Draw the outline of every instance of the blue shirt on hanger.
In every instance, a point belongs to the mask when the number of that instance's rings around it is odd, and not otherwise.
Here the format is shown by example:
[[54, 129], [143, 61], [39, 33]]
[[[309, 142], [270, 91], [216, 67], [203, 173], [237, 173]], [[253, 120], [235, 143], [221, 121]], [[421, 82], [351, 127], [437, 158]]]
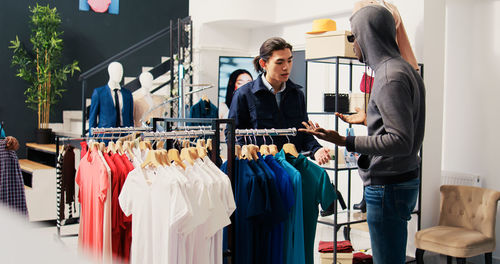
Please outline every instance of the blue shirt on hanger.
[[284, 228], [284, 263], [291, 264], [301, 264], [305, 263], [304, 237], [303, 222], [303, 212], [302, 189], [302, 177], [299, 171], [293, 167], [290, 163], [289, 164], [283, 156], [277, 154], [274, 158], [283, 168], [288, 174], [290, 177], [295, 197], [295, 203], [291, 210], [290, 217], [286, 220]]
[[[234, 251], [234, 258], [236, 263], [242, 263], [247, 264], [260, 263], [256, 260], [259, 255], [255, 254], [258, 242], [261, 234], [256, 227], [256, 219], [262, 219], [261, 215], [265, 214], [271, 210], [270, 205], [268, 190], [262, 175], [256, 175], [250, 165], [249, 160], [244, 159], [235, 161], [235, 174], [233, 179], [235, 182], [235, 201], [237, 207], [234, 214], [235, 218], [233, 225], [233, 232], [235, 232]], [[227, 161], [221, 166], [221, 170], [227, 173]]]
[[271, 239], [272, 253], [272, 263], [284, 263], [284, 251], [286, 250], [284, 246], [284, 242], [285, 228], [284, 230], [285, 223], [290, 217], [290, 212], [295, 202], [295, 196], [293, 191], [293, 187], [291, 182], [290, 177], [287, 172], [283, 169], [271, 155], [267, 155], [263, 159], [267, 168], [271, 170], [274, 174], [276, 181], [277, 186], [281, 197], [284, 203], [287, 214], [287, 218], [284, 222], [274, 226], [272, 233]]

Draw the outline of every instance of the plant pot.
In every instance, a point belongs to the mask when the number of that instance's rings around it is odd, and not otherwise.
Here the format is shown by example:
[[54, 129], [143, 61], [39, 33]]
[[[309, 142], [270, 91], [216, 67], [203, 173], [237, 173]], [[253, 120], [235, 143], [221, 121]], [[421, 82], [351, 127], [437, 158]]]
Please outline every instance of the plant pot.
[[36, 139], [36, 143], [41, 144], [49, 144], [53, 142], [53, 136], [52, 129], [37, 129], [35, 132]]

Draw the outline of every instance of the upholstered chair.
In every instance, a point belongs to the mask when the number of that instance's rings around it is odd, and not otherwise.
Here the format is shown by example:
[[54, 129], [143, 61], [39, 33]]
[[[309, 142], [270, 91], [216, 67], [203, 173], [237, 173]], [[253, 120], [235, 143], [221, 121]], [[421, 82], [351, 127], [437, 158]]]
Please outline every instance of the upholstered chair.
[[418, 231], [415, 236], [416, 252], [417, 264], [423, 263], [423, 255], [425, 251], [431, 251], [447, 256], [447, 263], [451, 263], [453, 257], [457, 258], [457, 263], [465, 263], [466, 258], [482, 254], [485, 254], [485, 263], [492, 263], [492, 253], [495, 248], [495, 221], [497, 209], [497, 202], [500, 198], [500, 192], [488, 189], [469, 186], [444, 185], [440, 187], [441, 196], [439, 225]]

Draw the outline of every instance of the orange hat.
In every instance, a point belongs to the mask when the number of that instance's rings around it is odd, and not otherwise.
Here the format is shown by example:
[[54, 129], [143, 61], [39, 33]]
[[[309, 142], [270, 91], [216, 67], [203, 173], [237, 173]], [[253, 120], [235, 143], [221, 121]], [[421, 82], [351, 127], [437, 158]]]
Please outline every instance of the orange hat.
[[312, 31], [306, 33], [309, 34], [316, 34], [323, 33], [329, 31], [336, 31], [336, 22], [330, 19], [317, 19], [313, 21], [313, 24]]

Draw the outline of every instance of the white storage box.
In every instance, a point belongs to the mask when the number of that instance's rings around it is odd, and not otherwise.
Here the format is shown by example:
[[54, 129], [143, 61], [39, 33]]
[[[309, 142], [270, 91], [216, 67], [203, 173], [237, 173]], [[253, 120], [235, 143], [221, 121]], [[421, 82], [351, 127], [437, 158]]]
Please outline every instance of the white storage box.
[[[353, 262], [353, 253], [337, 253], [337, 264], [352, 264]], [[333, 262], [333, 253], [320, 253], [320, 263], [323, 264], [332, 264]]]
[[306, 37], [305, 59], [314, 59], [321, 58], [338, 56], [345, 57], [349, 57], [356, 58], [353, 48], [353, 43], [348, 42], [347, 37], [348, 35], [352, 35], [350, 31], [343, 30], [333, 31], [327, 32], [320, 34], [312, 35], [308, 34]]

